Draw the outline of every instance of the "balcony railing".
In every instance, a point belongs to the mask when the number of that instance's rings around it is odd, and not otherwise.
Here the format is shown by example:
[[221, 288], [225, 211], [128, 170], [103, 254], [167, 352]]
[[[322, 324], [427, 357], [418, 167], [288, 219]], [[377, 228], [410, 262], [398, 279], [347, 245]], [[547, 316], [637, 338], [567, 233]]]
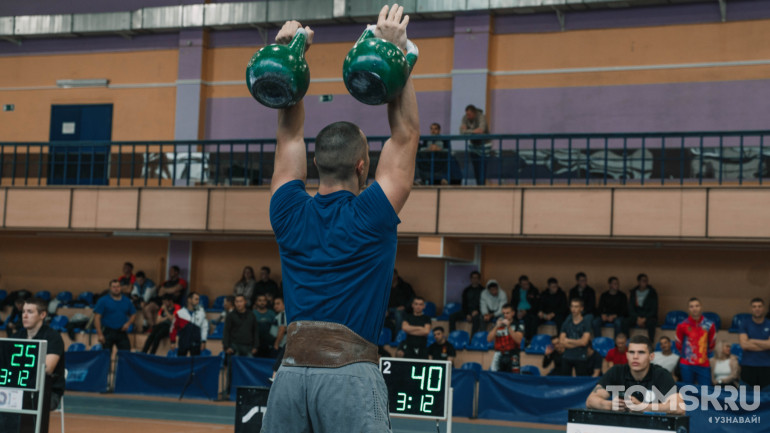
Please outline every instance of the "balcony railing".
[[[415, 182], [424, 185], [600, 185], [762, 184], [768, 176], [770, 159], [770, 131], [736, 131], [726, 132], [576, 134], [425, 136], [417, 156]], [[274, 139], [190, 141], [0, 143], [0, 182], [5, 186], [82, 185], [145, 186], [238, 185], [265, 185], [271, 181], [276, 143]], [[374, 175], [380, 152], [387, 137], [369, 137], [371, 166], [370, 176]], [[318, 174], [312, 162], [315, 148], [314, 139], [308, 139], [308, 184], [318, 183]], [[426, 142], [436, 142], [437, 147], [428, 147]]]

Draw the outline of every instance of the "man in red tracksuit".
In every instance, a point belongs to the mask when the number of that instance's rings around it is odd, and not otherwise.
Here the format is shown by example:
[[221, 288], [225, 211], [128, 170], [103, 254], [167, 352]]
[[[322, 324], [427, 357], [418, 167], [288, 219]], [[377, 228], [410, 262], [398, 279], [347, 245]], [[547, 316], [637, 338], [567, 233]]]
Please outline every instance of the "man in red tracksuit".
[[711, 373], [708, 352], [714, 349], [716, 331], [714, 323], [702, 316], [702, 306], [700, 300], [693, 297], [688, 302], [689, 315], [688, 319], [678, 325], [676, 329], [676, 345], [681, 354], [680, 361], [681, 380], [686, 383], [695, 384], [696, 380], [699, 385], [711, 385]]

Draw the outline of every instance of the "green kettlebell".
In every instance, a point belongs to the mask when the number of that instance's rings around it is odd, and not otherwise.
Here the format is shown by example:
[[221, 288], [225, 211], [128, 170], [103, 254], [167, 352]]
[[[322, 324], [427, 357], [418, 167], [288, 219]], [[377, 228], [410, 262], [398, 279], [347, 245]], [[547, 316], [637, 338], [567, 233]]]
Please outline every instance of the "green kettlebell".
[[343, 79], [349, 93], [359, 101], [369, 105], [378, 105], [390, 102], [396, 98], [403, 89], [410, 74], [418, 58], [419, 52], [415, 44], [407, 39], [407, 52], [406, 56], [395, 44], [374, 36], [375, 25], [369, 25], [345, 58], [343, 66]]
[[304, 56], [307, 33], [305, 29], [299, 27], [289, 45], [274, 44], [263, 47], [253, 56], [247, 66], [246, 73], [246, 82], [252, 96], [260, 103], [271, 108], [287, 108], [299, 102], [304, 96], [309, 86], [310, 78], [309, 68]]

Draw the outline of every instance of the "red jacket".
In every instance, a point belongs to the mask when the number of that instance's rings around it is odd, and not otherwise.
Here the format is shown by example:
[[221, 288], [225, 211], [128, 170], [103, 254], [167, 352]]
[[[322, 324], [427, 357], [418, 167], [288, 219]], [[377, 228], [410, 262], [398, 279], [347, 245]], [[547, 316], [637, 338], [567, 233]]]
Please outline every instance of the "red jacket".
[[680, 363], [686, 365], [706, 367], [710, 366], [708, 352], [714, 348], [716, 330], [713, 322], [701, 316], [698, 323], [691, 317], [678, 325], [676, 329], [676, 346], [680, 353]]

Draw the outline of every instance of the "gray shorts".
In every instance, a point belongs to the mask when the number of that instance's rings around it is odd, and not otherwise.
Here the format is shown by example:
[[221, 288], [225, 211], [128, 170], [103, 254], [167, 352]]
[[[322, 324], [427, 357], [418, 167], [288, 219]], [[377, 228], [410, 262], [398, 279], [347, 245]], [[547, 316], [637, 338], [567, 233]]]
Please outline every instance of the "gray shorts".
[[385, 383], [377, 366], [366, 361], [337, 368], [280, 367], [270, 391], [267, 407], [263, 420], [261, 433], [337, 433], [341, 432], [390, 433], [391, 429], [388, 411], [388, 398]]

